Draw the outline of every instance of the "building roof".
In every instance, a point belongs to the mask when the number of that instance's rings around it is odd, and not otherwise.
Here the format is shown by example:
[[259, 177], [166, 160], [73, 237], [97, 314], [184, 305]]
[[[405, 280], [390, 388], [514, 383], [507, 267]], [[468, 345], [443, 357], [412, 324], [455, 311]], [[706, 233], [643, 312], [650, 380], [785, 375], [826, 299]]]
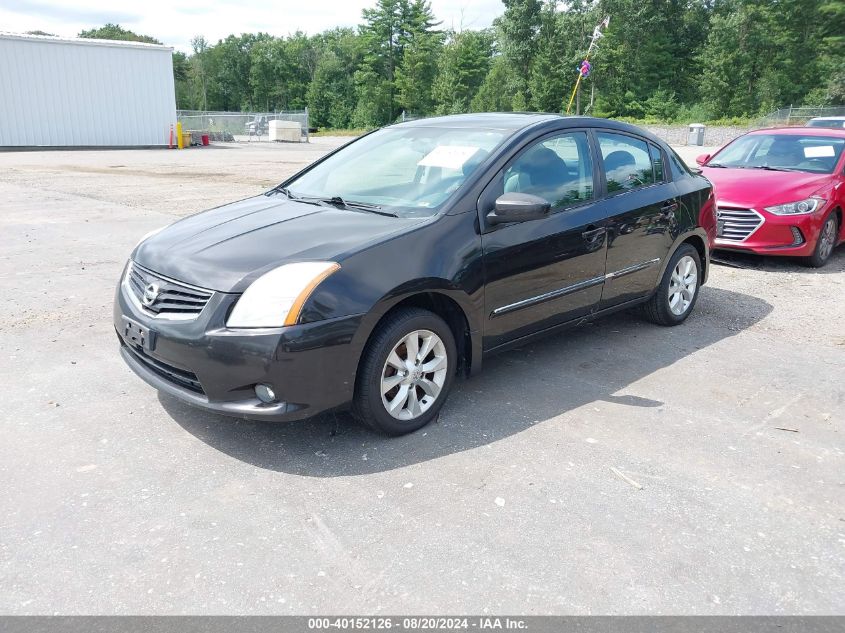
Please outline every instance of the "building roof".
[[16, 40], [31, 41], [43, 43], [68, 44], [88, 46], [111, 47], [142, 49], [164, 51], [173, 51], [173, 47], [162, 45], [131, 41], [117, 40], [90, 39], [86, 38], [68, 38], [53, 36], [36, 35], [24, 34], [0, 31], [0, 40]]

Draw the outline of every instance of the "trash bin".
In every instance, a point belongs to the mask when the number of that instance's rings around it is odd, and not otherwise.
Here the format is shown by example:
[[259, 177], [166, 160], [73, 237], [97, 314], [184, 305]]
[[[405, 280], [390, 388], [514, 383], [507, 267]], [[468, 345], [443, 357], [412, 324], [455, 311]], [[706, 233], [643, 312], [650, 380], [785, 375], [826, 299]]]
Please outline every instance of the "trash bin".
[[689, 124], [688, 145], [693, 145], [702, 146], [704, 142], [705, 125], [697, 123]]
[[204, 146], [208, 146], [209, 144], [209, 135], [207, 134], [202, 134], [201, 139], [203, 147]]

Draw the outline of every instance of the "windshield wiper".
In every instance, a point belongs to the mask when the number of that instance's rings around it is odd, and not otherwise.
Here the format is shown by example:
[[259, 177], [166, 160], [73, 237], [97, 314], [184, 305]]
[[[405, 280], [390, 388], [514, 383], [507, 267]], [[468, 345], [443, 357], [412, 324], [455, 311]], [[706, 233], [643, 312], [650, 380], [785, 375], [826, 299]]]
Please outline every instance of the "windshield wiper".
[[283, 194], [289, 198], [292, 199], [298, 199], [298, 196], [297, 196], [286, 187], [282, 187], [275, 189], [275, 190]]
[[354, 208], [390, 217], [400, 217], [396, 213], [384, 210], [378, 205], [362, 202], [346, 200], [339, 196], [335, 196], [328, 198], [320, 198], [319, 200], [326, 203], [343, 208]]
[[800, 171], [795, 169], [783, 167], [776, 167], [765, 165], [758, 166], [750, 166], [747, 168], [755, 169], [759, 169], [773, 171], [780, 171], [785, 172], [796, 171]]
[[384, 210], [378, 205], [355, 201], [346, 200], [339, 196], [328, 197], [312, 196], [299, 196], [295, 194], [286, 187], [278, 187], [271, 190], [283, 194], [292, 200], [314, 205], [329, 204], [342, 208], [351, 208], [358, 209], [390, 217], [399, 217], [399, 215], [393, 212]]
[[727, 168], [727, 166], [721, 163], [715, 162], [710, 162], [703, 166], [709, 167], [722, 168]]
[[287, 197], [291, 200], [313, 205], [320, 206], [320, 200], [299, 196], [295, 194], [286, 187], [277, 187], [269, 191], [272, 192], [276, 192], [281, 193]]

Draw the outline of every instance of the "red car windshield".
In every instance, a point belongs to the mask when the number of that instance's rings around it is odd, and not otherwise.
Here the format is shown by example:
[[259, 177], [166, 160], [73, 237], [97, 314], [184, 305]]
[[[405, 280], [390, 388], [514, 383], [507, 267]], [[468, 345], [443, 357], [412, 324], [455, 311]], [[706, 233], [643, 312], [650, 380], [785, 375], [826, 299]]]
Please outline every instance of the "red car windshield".
[[710, 167], [719, 167], [775, 170], [780, 171], [797, 171], [813, 173], [832, 173], [845, 146], [845, 138], [780, 134], [754, 134], [741, 137], [727, 146], [706, 164]]

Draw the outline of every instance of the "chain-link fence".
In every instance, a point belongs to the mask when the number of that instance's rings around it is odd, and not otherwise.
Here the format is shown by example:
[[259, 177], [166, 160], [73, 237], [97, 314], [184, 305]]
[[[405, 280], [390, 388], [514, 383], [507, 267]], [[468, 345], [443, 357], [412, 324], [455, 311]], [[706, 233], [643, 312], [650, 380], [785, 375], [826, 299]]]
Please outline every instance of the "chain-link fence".
[[220, 142], [268, 142], [270, 138], [270, 122], [276, 120], [300, 123], [300, 140], [309, 141], [309, 122], [308, 109], [297, 111], [263, 112], [233, 112], [211, 111], [177, 110], [177, 121], [181, 123], [184, 131], [209, 135], [210, 140]]
[[803, 126], [811, 119], [817, 117], [845, 116], [845, 106], [826, 106], [822, 107], [794, 107], [782, 108], [762, 118], [759, 122], [759, 127], [792, 126]]

